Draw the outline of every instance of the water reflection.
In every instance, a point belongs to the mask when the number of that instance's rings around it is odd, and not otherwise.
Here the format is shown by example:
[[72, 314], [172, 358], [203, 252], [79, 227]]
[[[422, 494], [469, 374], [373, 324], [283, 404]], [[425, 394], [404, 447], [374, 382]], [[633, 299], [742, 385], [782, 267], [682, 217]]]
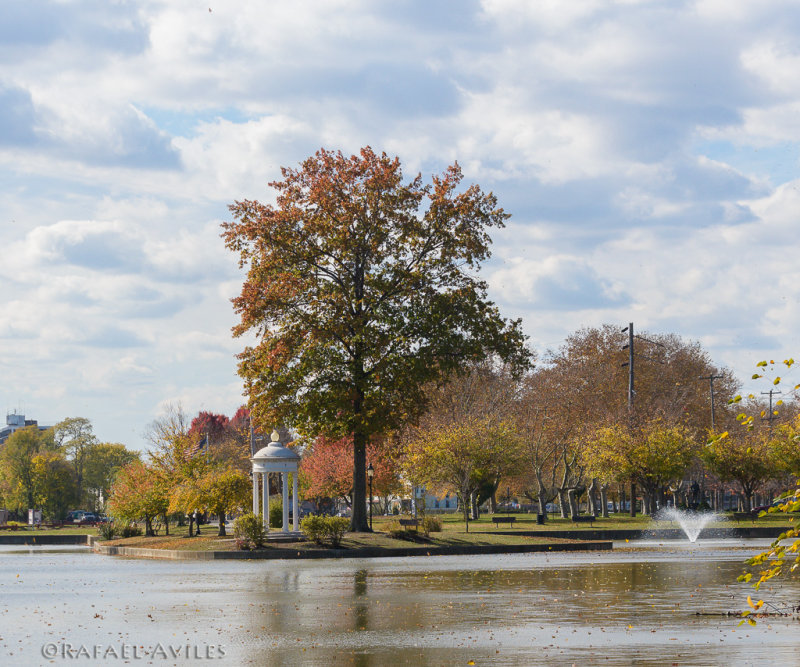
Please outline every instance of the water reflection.
[[355, 625], [354, 629], [358, 631], [366, 631], [368, 628], [369, 614], [369, 608], [368, 601], [364, 599], [367, 593], [367, 570], [361, 569], [355, 572], [354, 577], [354, 597], [353, 608]]
[[[184, 563], [114, 559], [85, 553], [23, 552], [5, 555], [0, 573], [0, 656], [5, 664], [38, 664], [41, 642], [65, 638], [75, 644], [109, 638], [143, 643], [174, 640], [225, 643], [227, 656], [221, 664], [359, 665], [414, 664], [557, 664], [577, 662], [612, 664], [723, 664], [755, 662], [769, 646], [770, 661], [792, 664], [800, 642], [791, 620], [777, 619], [753, 628], [737, 628], [738, 619], [695, 615], [697, 611], [712, 612], [743, 608], [750, 589], [735, 582], [744, 554], [722, 548], [688, 553], [663, 549], [589, 554], [548, 554], [478, 557], [278, 562], [273, 561]], [[800, 593], [797, 583], [789, 581], [764, 593], [794, 601]]]

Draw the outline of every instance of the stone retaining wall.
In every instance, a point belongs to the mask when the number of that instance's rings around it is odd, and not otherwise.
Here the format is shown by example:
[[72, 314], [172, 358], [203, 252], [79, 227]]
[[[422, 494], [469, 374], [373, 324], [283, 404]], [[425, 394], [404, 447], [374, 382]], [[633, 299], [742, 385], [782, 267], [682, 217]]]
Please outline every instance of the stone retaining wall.
[[145, 558], [153, 558], [177, 560], [263, 559], [302, 559], [395, 557], [450, 555], [464, 555], [574, 551], [612, 550], [612, 543], [607, 541], [594, 542], [564, 543], [528, 545], [477, 545], [425, 548], [406, 548], [314, 549], [310, 550], [268, 549], [257, 551], [190, 551], [166, 550], [132, 547], [107, 546], [100, 543], [94, 543], [94, 551], [101, 554]]

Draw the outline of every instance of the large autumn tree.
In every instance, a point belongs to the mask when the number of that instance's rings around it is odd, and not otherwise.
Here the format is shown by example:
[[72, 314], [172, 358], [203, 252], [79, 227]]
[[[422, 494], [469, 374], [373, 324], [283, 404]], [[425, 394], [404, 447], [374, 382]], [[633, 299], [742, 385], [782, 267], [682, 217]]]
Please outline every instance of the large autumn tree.
[[405, 182], [399, 160], [366, 148], [351, 157], [321, 149], [295, 169], [282, 169], [283, 180], [270, 183], [277, 196], [275, 205], [245, 200], [231, 206], [235, 221], [223, 225], [226, 247], [240, 255], [240, 266], [249, 271], [240, 295], [232, 301], [241, 321], [234, 329], [234, 335], [256, 334], [257, 342], [241, 352], [239, 371], [246, 383], [254, 422], [263, 428], [283, 422], [308, 435], [353, 438], [353, 531], [368, 531], [366, 504], [366, 448], [369, 441], [404, 424], [425, 409], [424, 385], [458, 372], [467, 362], [481, 359], [492, 353], [523, 364], [529, 359], [519, 321], [508, 322], [486, 297], [486, 284], [475, 275], [481, 263], [490, 256], [488, 229], [502, 226], [507, 217], [494, 196], [473, 185], [460, 190], [462, 175], [457, 163], [426, 185], [420, 175]]

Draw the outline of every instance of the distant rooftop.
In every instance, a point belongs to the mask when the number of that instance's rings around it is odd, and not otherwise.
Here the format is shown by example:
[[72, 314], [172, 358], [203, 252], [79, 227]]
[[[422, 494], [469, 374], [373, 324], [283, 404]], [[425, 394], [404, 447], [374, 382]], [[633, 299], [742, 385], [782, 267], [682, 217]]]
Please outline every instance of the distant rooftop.
[[0, 428], [0, 445], [4, 443], [13, 432], [21, 428], [29, 426], [37, 426], [40, 431], [48, 430], [49, 426], [39, 426], [38, 421], [33, 419], [26, 419], [24, 414], [19, 414], [15, 411], [12, 413], [7, 413], [6, 420], [6, 426]]

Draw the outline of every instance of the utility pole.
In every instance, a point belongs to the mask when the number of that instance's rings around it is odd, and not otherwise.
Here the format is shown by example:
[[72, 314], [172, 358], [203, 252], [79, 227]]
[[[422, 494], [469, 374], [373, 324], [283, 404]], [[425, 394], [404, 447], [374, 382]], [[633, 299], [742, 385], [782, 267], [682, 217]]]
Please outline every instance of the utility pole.
[[713, 373], [708, 376], [697, 378], [703, 380], [709, 380], [710, 386], [711, 415], [711, 424], [712, 432], [716, 432], [715, 423], [715, 407], [714, 384], [714, 379], [720, 379], [723, 377], [720, 375], [714, 375]]
[[[634, 384], [635, 377], [634, 372], [634, 326], [631, 321], [628, 326], [621, 331], [628, 332], [628, 344], [623, 347], [623, 349], [628, 349], [628, 362], [621, 364], [628, 367], [628, 401], [629, 423], [632, 426], [635, 393]], [[630, 487], [630, 503], [629, 514], [632, 518], [636, 516], [636, 483], [632, 481]]]
[[772, 423], [777, 417], [773, 412], [773, 394], [781, 394], [782, 392], [778, 390], [771, 389], [770, 391], [766, 392], [760, 392], [764, 395], [769, 395], [769, 409], [768, 416], [761, 419], [769, 421], [769, 430], [772, 431]]
[[621, 366], [628, 366], [628, 409], [632, 415], [634, 404], [634, 398], [635, 394], [634, 383], [635, 378], [634, 369], [634, 326], [631, 321], [628, 326], [622, 329], [622, 332], [628, 332], [628, 344], [622, 347], [628, 350], [628, 362], [624, 362]]

